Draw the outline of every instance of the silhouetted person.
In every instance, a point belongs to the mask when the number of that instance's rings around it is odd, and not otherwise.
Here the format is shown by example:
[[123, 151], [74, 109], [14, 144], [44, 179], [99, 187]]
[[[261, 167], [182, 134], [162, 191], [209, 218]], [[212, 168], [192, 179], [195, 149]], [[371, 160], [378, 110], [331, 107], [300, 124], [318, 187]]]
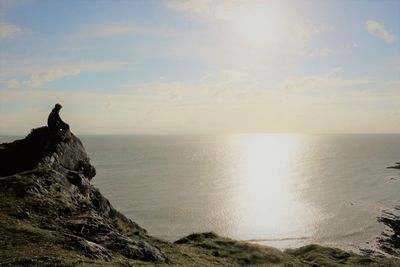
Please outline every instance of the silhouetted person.
[[69, 125], [63, 121], [60, 117], [59, 112], [60, 111], [62, 107], [58, 102], [52, 110], [48, 117], [48, 126], [51, 131], [53, 131], [57, 132], [65, 130], [69, 130]]

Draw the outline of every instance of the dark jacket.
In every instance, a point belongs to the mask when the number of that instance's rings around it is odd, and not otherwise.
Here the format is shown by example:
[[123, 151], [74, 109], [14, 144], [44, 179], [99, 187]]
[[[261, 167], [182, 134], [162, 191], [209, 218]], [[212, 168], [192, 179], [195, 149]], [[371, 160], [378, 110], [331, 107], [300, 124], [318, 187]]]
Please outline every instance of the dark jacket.
[[69, 129], [69, 125], [63, 121], [60, 117], [59, 112], [59, 110], [53, 109], [51, 113], [49, 114], [47, 123], [50, 130], [54, 130], [57, 131], [61, 130], [65, 130]]

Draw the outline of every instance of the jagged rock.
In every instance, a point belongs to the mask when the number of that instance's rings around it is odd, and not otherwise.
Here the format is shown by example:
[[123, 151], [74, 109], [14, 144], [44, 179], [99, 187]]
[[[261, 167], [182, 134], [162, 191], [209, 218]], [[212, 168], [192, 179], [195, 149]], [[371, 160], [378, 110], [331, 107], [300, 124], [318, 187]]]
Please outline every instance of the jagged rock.
[[101, 213], [102, 214], [108, 216], [113, 216], [115, 212], [110, 203], [97, 189], [93, 189], [95, 190], [90, 191], [90, 198], [91, 198], [94, 209]]
[[75, 171], [83, 174], [86, 178], [90, 179], [94, 177], [95, 173], [95, 168], [90, 164], [90, 160], [80, 140], [69, 131], [57, 133], [53, 133], [46, 127], [42, 127], [33, 130], [25, 139], [15, 141], [4, 146], [0, 153], [0, 161], [2, 164], [0, 167], [0, 176], [10, 175], [21, 171], [34, 169], [39, 164], [43, 164], [62, 173], [69, 171]]
[[90, 258], [105, 260], [109, 260], [112, 253], [117, 253], [127, 258], [160, 262], [165, 261], [166, 257], [157, 247], [149, 242], [146, 231], [138, 225], [113, 208], [110, 202], [89, 182], [96, 174], [95, 168], [90, 164], [90, 160], [80, 140], [69, 131], [53, 133], [46, 126], [34, 130], [24, 139], [15, 141], [9, 144], [5, 144], [0, 151], [0, 176], [8, 176], [0, 180], [1, 194], [23, 199], [24, 209], [13, 217], [36, 219], [35, 224], [41, 229], [51, 230], [53, 235], [61, 235], [70, 249], [75, 250]]
[[378, 242], [382, 250], [392, 255], [399, 257], [400, 255], [400, 206], [398, 206], [392, 211], [385, 211], [377, 220], [385, 224], [388, 228], [378, 240]]
[[387, 167], [388, 169], [392, 168], [393, 169], [400, 169], [400, 162], [395, 162], [396, 165], [391, 166]]
[[95, 259], [99, 259], [107, 261], [111, 259], [111, 257], [109, 251], [102, 246], [93, 242], [77, 237], [72, 237], [69, 243], [68, 241], [68, 244], [70, 244], [66, 247], [70, 249], [75, 249], [81, 251], [86, 256]]

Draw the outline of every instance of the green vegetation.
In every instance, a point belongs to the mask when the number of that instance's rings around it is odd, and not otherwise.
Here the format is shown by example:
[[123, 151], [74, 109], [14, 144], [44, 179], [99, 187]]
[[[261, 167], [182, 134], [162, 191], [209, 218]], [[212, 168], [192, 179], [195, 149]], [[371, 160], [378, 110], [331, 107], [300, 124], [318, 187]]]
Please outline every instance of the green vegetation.
[[[174, 242], [181, 246], [185, 246], [198, 248], [197, 253], [204, 254], [210, 257], [219, 258], [224, 260], [228, 266], [333, 266], [400, 266], [400, 260], [392, 258], [373, 258], [362, 256], [335, 248], [324, 247], [317, 245], [310, 245], [296, 249], [290, 249], [283, 251], [270, 247], [253, 244], [221, 237], [213, 233], [202, 233], [200, 234], [194, 234]], [[214, 265], [218, 265], [217, 261]]]
[[[166, 255], [167, 261], [163, 263], [156, 263], [129, 259], [112, 252], [109, 260], [91, 258], [80, 251], [70, 248], [68, 235], [58, 228], [66, 210], [73, 209], [72, 201], [64, 196], [59, 186], [46, 168], [40, 167], [30, 171], [26, 171], [10, 176], [0, 178], [0, 246], [0, 265], [21, 266], [400, 266], [400, 260], [393, 258], [371, 258], [358, 255], [338, 249], [313, 245], [282, 251], [275, 248], [243, 242], [221, 237], [214, 233], [193, 234], [172, 243], [153, 238], [139, 232], [121, 219], [117, 217], [112, 221], [123, 234], [154, 244]], [[45, 188], [44, 184], [50, 185]]]

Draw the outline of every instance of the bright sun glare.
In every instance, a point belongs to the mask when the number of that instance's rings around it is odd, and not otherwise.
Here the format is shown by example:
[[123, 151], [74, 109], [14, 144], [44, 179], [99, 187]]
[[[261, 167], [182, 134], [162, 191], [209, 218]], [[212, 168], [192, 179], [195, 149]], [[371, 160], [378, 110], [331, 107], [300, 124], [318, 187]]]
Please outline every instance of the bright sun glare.
[[261, 134], [256, 135], [242, 135], [237, 139], [238, 157], [237, 174], [235, 178], [239, 184], [238, 188], [240, 191], [236, 200], [236, 205], [241, 207], [238, 221], [240, 221], [238, 232], [244, 234], [240, 238], [263, 237], [282, 238], [286, 234], [292, 231], [298, 234], [301, 232], [306, 236], [306, 226], [312, 213], [312, 208], [299, 201], [294, 191], [294, 169], [290, 166], [294, 166], [299, 157], [298, 153], [301, 142], [301, 137], [292, 135]]

